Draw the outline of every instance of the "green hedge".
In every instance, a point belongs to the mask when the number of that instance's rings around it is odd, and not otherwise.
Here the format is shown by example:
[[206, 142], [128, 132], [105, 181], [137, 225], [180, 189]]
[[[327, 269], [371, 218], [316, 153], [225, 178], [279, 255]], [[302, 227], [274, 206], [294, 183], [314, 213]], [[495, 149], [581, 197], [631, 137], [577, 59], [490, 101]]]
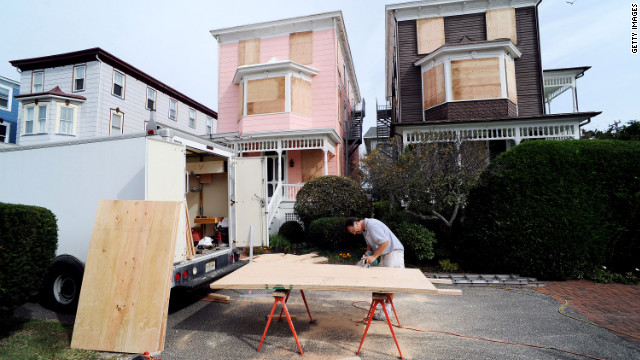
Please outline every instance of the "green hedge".
[[507, 273], [513, 273], [545, 279], [592, 278], [605, 267], [614, 272], [629, 272], [640, 266], [640, 143], [632, 142], [588, 140], [558, 141], [528, 141], [503, 154], [491, 163], [471, 192], [464, 222], [464, 234], [459, 245], [465, 269], [473, 271]]
[[300, 224], [296, 221], [288, 221], [283, 223], [279, 229], [278, 234], [286, 238], [290, 242], [294, 244], [298, 244], [304, 242], [304, 230]]
[[328, 217], [326, 218], [321, 218], [313, 221], [308, 228], [307, 239], [310, 244], [322, 249], [333, 250], [339, 250], [352, 249], [367, 246], [361, 235], [355, 236], [345, 231], [345, 227], [346, 217]]
[[48, 269], [57, 249], [57, 226], [56, 219], [53, 213], [47, 209], [40, 207], [0, 203], [0, 263], [2, 267], [0, 274], [0, 314], [7, 315], [11, 313], [13, 309], [37, 294], [42, 284], [42, 277]]

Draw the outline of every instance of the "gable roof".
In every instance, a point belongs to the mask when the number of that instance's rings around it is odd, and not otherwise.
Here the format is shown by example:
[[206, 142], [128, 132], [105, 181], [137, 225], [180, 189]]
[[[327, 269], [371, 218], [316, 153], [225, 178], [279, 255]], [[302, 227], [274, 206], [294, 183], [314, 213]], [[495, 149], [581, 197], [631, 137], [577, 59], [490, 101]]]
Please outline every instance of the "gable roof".
[[40, 57], [30, 58], [10, 61], [11, 65], [16, 67], [22, 71], [35, 70], [75, 64], [93, 61], [100, 61], [110, 65], [132, 76], [151, 87], [168, 95], [204, 113], [217, 119], [218, 115], [217, 112], [198, 102], [149, 75], [139, 69], [98, 47], [88, 49], [77, 51]]
[[68, 99], [75, 100], [82, 100], [82, 101], [86, 100], [86, 97], [80, 95], [74, 94], [70, 94], [63, 92], [59, 86], [58, 86], [46, 92], [30, 93], [15, 95], [14, 98], [19, 99], [23, 99], [38, 98], [42, 97], [49, 96]]

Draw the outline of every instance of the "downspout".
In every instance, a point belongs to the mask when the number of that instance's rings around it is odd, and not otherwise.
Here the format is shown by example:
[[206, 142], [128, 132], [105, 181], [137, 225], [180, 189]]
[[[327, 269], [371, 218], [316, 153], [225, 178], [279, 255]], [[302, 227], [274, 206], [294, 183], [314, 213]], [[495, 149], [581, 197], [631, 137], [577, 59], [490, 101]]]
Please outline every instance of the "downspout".
[[99, 63], [99, 74], [98, 95], [98, 99], [97, 110], [95, 135], [97, 136], [99, 134], [100, 118], [102, 111], [101, 105], [102, 101], [102, 89], [101, 85], [102, 79], [102, 62], [100, 59], [98, 54], [96, 54], [96, 59]]

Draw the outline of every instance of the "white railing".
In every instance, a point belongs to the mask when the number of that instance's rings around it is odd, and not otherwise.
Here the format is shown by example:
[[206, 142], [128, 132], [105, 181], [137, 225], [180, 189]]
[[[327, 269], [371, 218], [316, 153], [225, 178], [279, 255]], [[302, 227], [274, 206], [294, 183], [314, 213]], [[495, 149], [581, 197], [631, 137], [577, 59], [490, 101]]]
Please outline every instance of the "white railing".
[[295, 201], [296, 199], [297, 194], [299, 191], [304, 185], [304, 183], [299, 183], [301, 184], [283, 184], [283, 194], [282, 201]]
[[267, 223], [269, 227], [271, 223], [282, 200], [282, 185], [283, 184], [279, 183], [276, 188], [268, 204], [267, 209]]

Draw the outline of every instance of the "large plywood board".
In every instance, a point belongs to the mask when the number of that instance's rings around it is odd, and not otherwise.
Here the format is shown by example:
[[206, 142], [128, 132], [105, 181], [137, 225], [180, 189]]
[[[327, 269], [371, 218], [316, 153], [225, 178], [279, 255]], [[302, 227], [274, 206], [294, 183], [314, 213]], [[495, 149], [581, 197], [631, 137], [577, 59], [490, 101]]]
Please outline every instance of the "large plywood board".
[[302, 182], [306, 182], [315, 178], [323, 175], [324, 163], [324, 156], [322, 150], [313, 149], [311, 150], [305, 150], [301, 152], [301, 162]]
[[255, 39], [243, 40], [239, 41], [238, 48], [238, 66], [256, 64], [260, 63], [260, 38], [253, 38]]
[[345, 291], [368, 292], [406, 293], [462, 295], [460, 291], [449, 291], [454, 289], [444, 289], [447, 291], [439, 291], [425, 276], [419, 269], [409, 269], [378, 267], [364, 268], [357, 265], [310, 264], [299, 262], [253, 262], [211, 284], [211, 289], [276, 289], [309, 290]]
[[509, 59], [505, 59], [505, 66], [507, 86], [507, 90], [508, 98], [512, 100], [516, 104], [518, 103], [517, 98], [517, 92], [516, 79], [514, 62]]
[[292, 33], [289, 36], [289, 59], [293, 61], [298, 63], [307, 65], [312, 64], [313, 60], [313, 45], [312, 38], [313, 32], [311, 31], [304, 32]]
[[420, 19], [416, 20], [417, 34], [418, 54], [427, 54], [432, 52], [441, 46], [445, 44], [445, 40], [444, 17], [437, 17], [435, 18]]
[[277, 77], [275, 78], [252, 80], [247, 82], [247, 115], [283, 112], [285, 111], [285, 77]]
[[238, 113], [237, 120], [239, 121], [244, 115], [244, 81], [241, 81], [239, 85], [239, 92], [238, 109]]
[[511, 7], [512, 8], [507, 8], [487, 10], [485, 14], [486, 20], [486, 24], [487, 40], [492, 40], [502, 38], [510, 39], [515, 44], [517, 44], [517, 36], [516, 23], [515, 8]]
[[297, 77], [291, 77], [292, 95], [292, 104], [291, 102], [292, 112], [293, 112], [308, 116], [312, 116], [312, 99], [311, 82], [302, 79]]
[[439, 64], [423, 73], [423, 82], [424, 110], [444, 102], [445, 102], [445, 93], [444, 70], [444, 64]]
[[[135, 353], [163, 351], [175, 243], [178, 235], [178, 223], [184, 209], [181, 202], [120, 200], [116, 201], [103, 200], [99, 203], [88, 253], [73, 334], [71, 347], [93, 350]], [[185, 242], [182, 234], [180, 241]]]
[[499, 59], [495, 57], [491, 58], [460, 60], [451, 61], [451, 70], [453, 93], [453, 100], [459, 100], [492, 99], [501, 97], [501, 91]]

